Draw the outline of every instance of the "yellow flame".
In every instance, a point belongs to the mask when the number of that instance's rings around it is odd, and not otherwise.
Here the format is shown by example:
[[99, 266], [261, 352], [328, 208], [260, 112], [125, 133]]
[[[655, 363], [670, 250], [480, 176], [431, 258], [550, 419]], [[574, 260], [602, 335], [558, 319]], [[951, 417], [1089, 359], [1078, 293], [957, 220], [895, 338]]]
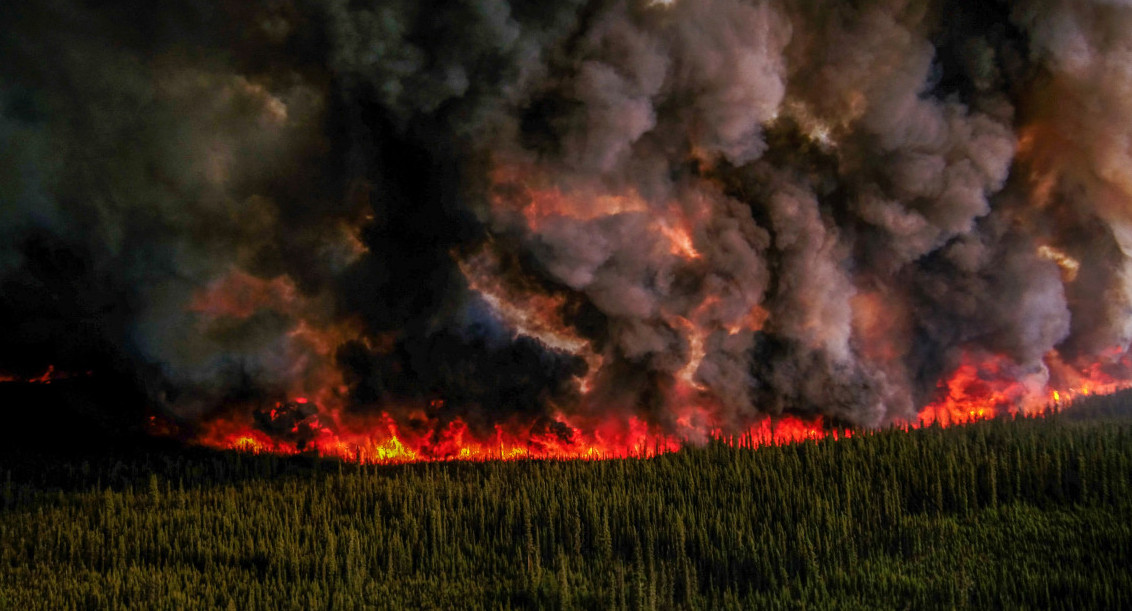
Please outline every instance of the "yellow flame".
[[1072, 282], [1077, 276], [1080, 266], [1080, 262], [1063, 251], [1054, 247], [1046, 245], [1043, 245], [1038, 248], [1038, 255], [1042, 258], [1052, 261], [1060, 267], [1065, 281]]

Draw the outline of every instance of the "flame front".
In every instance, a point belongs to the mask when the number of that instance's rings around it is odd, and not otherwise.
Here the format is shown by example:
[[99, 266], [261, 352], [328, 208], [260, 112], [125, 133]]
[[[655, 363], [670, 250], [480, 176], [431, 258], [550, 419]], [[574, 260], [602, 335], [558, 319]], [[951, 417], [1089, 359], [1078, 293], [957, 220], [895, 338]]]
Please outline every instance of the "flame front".
[[[409, 426], [399, 426], [387, 412], [377, 418], [350, 420], [334, 423], [316, 413], [288, 423], [292, 433], [303, 433], [301, 443], [271, 436], [253, 422], [219, 418], [208, 422], [196, 442], [217, 449], [288, 455], [308, 454], [368, 464], [391, 464], [453, 460], [486, 461], [528, 459], [585, 460], [647, 458], [677, 451], [689, 443], [713, 439], [739, 447], [753, 448], [809, 441], [850, 438], [855, 429], [829, 426], [820, 418], [766, 417], [730, 433], [706, 421], [704, 411], [690, 408], [679, 420], [680, 434], [669, 434], [636, 418], [599, 420], [573, 419], [560, 415], [548, 422], [496, 424], [491, 431], [476, 433], [460, 418], [443, 423], [418, 412]], [[916, 419], [892, 422], [904, 428], [960, 425], [1007, 415], [1036, 416], [1068, 405], [1077, 397], [1110, 393], [1132, 386], [1127, 382], [1115, 380], [1095, 370], [1071, 374], [1077, 386], [1058, 389], [1049, 387], [1036, 394], [1004, 376], [998, 358], [978, 363], [967, 357], [940, 386], [940, 397], [922, 409]], [[269, 423], [291, 417], [294, 410], [308, 402], [299, 397], [289, 404], [279, 403], [266, 412]]]
[[[686, 445], [713, 439], [739, 447], [753, 448], [799, 442], [852, 437], [856, 428], [832, 425], [819, 417], [763, 416], [740, 428], [720, 422], [708, 403], [682, 408], [673, 428], [649, 424], [637, 417], [622, 418], [569, 416], [560, 413], [537, 422], [512, 421], [494, 424], [489, 430], [476, 430], [461, 418], [444, 419], [427, 413], [444, 414], [443, 401], [434, 401], [424, 409], [413, 410], [407, 422], [400, 422], [387, 411], [375, 416], [352, 416], [321, 408], [303, 396], [253, 411], [251, 416], [227, 416], [208, 420], [197, 434], [196, 443], [218, 449], [287, 455], [309, 454], [368, 464], [391, 464], [453, 460], [486, 461], [528, 459], [591, 460], [652, 457], [677, 451]], [[1076, 397], [1111, 393], [1132, 386], [1129, 382], [1112, 376], [1101, 363], [1082, 369], [1070, 368], [1055, 351], [1045, 357], [1049, 372], [1028, 385], [1009, 371], [1009, 360], [991, 355], [964, 354], [955, 369], [938, 387], [937, 398], [922, 408], [914, 419], [894, 419], [890, 424], [904, 428], [960, 425], [1002, 416], [1036, 416], [1070, 405]], [[702, 391], [682, 374], [678, 377], [681, 397], [694, 405]], [[1131, 365], [1129, 356], [1115, 348], [1108, 353], [1109, 367], [1123, 371]], [[159, 434], [177, 434], [165, 421], [153, 417], [150, 429]]]
[[[653, 430], [638, 419], [597, 423], [585, 429], [572, 425], [564, 418], [553, 421], [552, 427], [523, 425], [496, 425], [492, 433], [476, 435], [463, 421], [455, 420], [436, 428], [418, 432], [398, 427], [386, 414], [370, 427], [355, 422], [356, 430], [337, 430], [323, 425], [316, 415], [300, 425], [310, 431], [310, 440], [300, 443], [278, 440], [258, 429], [253, 423], [219, 420], [209, 423], [197, 441], [203, 445], [219, 449], [288, 455], [309, 454], [368, 464], [392, 464], [444, 460], [488, 461], [526, 459], [595, 460], [652, 457], [680, 450], [687, 440]], [[806, 421], [792, 416], [776, 419], [765, 419], [738, 434], [718, 438], [741, 447], [757, 447], [851, 435], [848, 429], [830, 430], [819, 420]]]
[[222, 3], [203, 21], [182, 3], [152, 3], [155, 23], [178, 23], [178, 36], [141, 45], [110, 3], [86, 3], [72, 12], [48, 2], [21, 2], [0, 81], [0, 178], [0, 382], [15, 395], [81, 393], [90, 369], [154, 409], [152, 427], [214, 446], [269, 452], [314, 452], [366, 461], [649, 455], [716, 438], [754, 445], [890, 426], [950, 425], [1012, 413], [1031, 414], [1132, 381], [1132, 69], [1132, 7], [1124, 2], [913, 3], [866, 0], [849, 3], [720, 0], [562, 3], [458, 2], [430, 3], [361, 1]]
[[[579, 359], [586, 366], [549, 414], [508, 413], [471, 420], [447, 409], [445, 396], [352, 410], [351, 387], [333, 361], [344, 342], [359, 341], [376, 354], [395, 350], [396, 332], [386, 338], [369, 336], [356, 325], [324, 320], [318, 307], [286, 277], [263, 280], [237, 270], [198, 291], [189, 307], [204, 330], [247, 320], [268, 309], [293, 320], [286, 344], [289, 379], [272, 403], [255, 402], [217, 411], [196, 428], [195, 441], [210, 447], [260, 453], [313, 454], [366, 463], [399, 463], [440, 460], [595, 459], [655, 456], [716, 438], [745, 448], [850, 436], [856, 423], [776, 409], [774, 405], [730, 403], [719, 358], [730, 342], [744, 350], [768, 327], [777, 332], [787, 319], [803, 348], [861, 362], [898, 375], [907, 375], [911, 315], [892, 289], [855, 290], [844, 284], [848, 315], [838, 314], [836, 303], [787, 302], [804, 312], [785, 312], [766, 302], [758, 275], [744, 280], [715, 275], [674, 299], [646, 306], [634, 302], [650, 299], [628, 287], [610, 287], [600, 277], [616, 252], [600, 253], [609, 240], [598, 233], [591, 251], [567, 268], [549, 270], [557, 283], [534, 283], [505, 243], [489, 241], [473, 252], [449, 252], [468, 287], [509, 339], [526, 338], [549, 351]], [[500, 163], [493, 172], [492, 213], [501, 237], [513, 232], [556, 248], [555, 241], [578, 230], [639, 231], [640, 249], [648, 265], [657, 266], [658, 283], [673, 282], [667, 276], [702, 274], [708, 250], [720, 246], [704, 240], [711, 219], [729, 214], [726, 202], [704, 191], [651, 202], [631, 188], [611, 192], [593, 184], [563, 188], [531, 166]], [[1084, 366], [1069, 364], [1053, 349], [1027, 368], [1009, 356], [975, 348], [963, 351], [915, 413], [894, 411], [864, 426], [950, 426], [1012, 414], [1037, 415], [1081, 396], [1124, 388], [1123, 373], [1132, 370], [1126, 351], [1115, 346]], [[617, 375], [608, 373], [639, 350], [640, 334], [659, 331], [676, 340], [668, 347], [642, 340], [660, 378], [659, 414], [634, 405], [618, 409]], [[568, 320], [577, 301], [605, 302], [611, 289], [624, 301], [601, 307], [624, 335], [597, 339]], [[1041, 245], [1034, 256], [1058, 265], [1063, 283], [1074, 282], [1081, 264], [1060, 249]], [[791, 224], [811, 222], [793, 201], [782, 209]], [[815, 287], [806, 299], [838, 298]], [[822, 263], [806, 262], [811, 270], [824, 275]], [[837, 326], [849, 329], [851, 347]], [[174, 431], [164, 421], [153, 430]], [[805, 286], [805, 278], [782, 280]], [[808, 247], [827, 248], [819, 240]]]

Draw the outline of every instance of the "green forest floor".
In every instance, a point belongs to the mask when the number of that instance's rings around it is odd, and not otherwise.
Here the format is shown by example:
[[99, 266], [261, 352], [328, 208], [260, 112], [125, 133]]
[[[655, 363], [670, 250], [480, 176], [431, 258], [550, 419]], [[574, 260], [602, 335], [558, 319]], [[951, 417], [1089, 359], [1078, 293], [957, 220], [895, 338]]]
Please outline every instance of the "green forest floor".
[[1129, 608], [1132, 604], [1132, 419], [1132, 393], [1087, 400], [1071, 411], [1043, 419], [984, 422], [958, 428], [892, 431], [757, 450], [735, 449], [718, 444], [651, 459], [584, 462], [534, 461], [363, 466], [305, 457], [287, 458], [166, 449], [64, 456], [9, 451], [0, 456], [0, 609], [228, 608], [235, 609], [473, 608], [708, 609], [741, 608]]

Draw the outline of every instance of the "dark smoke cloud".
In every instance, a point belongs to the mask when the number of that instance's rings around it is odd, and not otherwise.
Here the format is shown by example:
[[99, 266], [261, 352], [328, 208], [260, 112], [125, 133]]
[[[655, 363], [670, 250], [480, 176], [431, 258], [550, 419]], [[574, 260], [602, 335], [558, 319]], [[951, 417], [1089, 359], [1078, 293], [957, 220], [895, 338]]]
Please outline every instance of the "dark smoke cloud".
[[1132, 161], [1127, 146], [1132, 84], [1126, 55], [1132, 10], [1120, 2], [1045, 0], [1015, 2], [879, 0], [834, 4], [787, 0], [361, 2], [286, 0], [139, 3], [51, 0], [4, 7], [0, 78], [0, 371], [32, 373], [47, 366], [108, 372], [131, 379], [152, 404], [187, 420], [306, 395], [346, 413], [404, 415], [431, 404], [430, 418], [463, 418], [479, 428], [514, 417], [537, 419], [558, 413], [637, 415], [677, 433], [686, 407], [705, 407], [722, 427], [741, 427], [765, 413], [819, 415], [866, 426], [916, 414], [965, 354], [1000, 356], [1012, 378], [1040, 390], [1051, 350], [1081, 366], [1132, 342]]

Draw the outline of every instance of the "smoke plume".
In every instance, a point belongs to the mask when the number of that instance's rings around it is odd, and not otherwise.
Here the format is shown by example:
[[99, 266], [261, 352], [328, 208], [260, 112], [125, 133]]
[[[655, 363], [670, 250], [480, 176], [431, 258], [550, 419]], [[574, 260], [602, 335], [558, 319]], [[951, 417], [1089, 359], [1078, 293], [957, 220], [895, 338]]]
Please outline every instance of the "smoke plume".
[[[873, 0], [819, 4], [800, 0], [466, 0], [299, 0], [119, 2], [48, 0], [7, 5], [0, 44], [0, 319], [0, 372], [31, 376], [47, 367], [126, 379], [159, 412], [190, 427], [217, 418], [243, 418], [273, 436], [301, 435], [303, 423], [345, 427], [382, 418], [412, 430], [465, 422], [474, 432], [523, 421], [568, 438], [561, 425], [638, 420], [657, 431], [693, 439], [785, 414], [867, 427], [916, 418], [928, 404], [974, 391], [964, 375], [1024, 407], [1099, 372], [1121, 378], [1132, 328], [1132, 7], [1114, 0]], [[275, 403], [291, 406], [285, 419], [262, 415]]]

